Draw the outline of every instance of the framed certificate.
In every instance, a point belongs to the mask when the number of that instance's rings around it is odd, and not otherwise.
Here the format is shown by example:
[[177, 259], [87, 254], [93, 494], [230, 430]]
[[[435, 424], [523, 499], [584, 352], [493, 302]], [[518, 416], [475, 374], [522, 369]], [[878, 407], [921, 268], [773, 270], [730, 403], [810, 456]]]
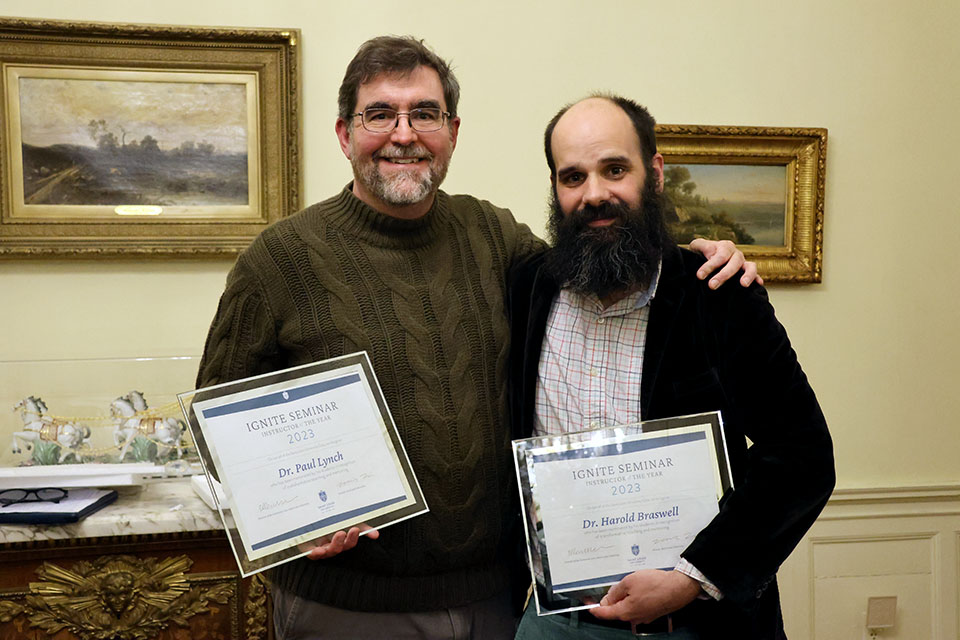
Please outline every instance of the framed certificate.
[[718, 512], [718, 500], [732, 484], [720, 413], [714, 412], [557, 436], [545, 436], [513, 441], [513, 448], [538, 615], [545, 615], [595, 606], [610, 587], [631, 572], [642, 569], [674, 569], [682, 551]]
[[380, 528], [429, 511], [369, 361], [363, 352], [184, 393], [178, 396], [208, 478], [219, 480], [224, 499], [215, 501], [243, 577], [306, 554], [319, 537], [363, 523]]

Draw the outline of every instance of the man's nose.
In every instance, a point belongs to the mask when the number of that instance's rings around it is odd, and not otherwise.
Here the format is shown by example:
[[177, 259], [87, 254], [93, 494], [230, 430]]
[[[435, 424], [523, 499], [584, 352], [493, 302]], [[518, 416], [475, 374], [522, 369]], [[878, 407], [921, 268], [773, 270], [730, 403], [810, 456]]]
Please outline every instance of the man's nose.
[[606, 203], [610, 201], [610, 193], [602, 179], [592, 176], [587, 178], [585, 185], [582, 199], [584, 204], [596, 206]]
[[390, 139], [397, 144], [402, 145], [409, 144], [417, 139], [417, 133], [410, 125], [410, 116], [407, 114], [398, 114], [398, 118], [396, 126], [393, 131]]

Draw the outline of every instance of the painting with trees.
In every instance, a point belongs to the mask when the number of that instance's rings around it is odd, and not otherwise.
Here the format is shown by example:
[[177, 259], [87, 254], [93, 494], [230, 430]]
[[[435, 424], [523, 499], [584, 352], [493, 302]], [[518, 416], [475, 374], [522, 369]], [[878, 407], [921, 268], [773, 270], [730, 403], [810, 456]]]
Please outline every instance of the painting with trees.
[[692, 125], [657, 124], [657, 147], [664, 159], [665, 217], [678, 243], [684, 245], [696, 237], [733, 240], [750, 260], [755, 261], [766, 282], [821, 282], [827, 130], [822, 128]]
[[685, 244], [698, 237], [716, 240], [730, 240], [740, 245], [784, 246], [786, 225], [786, 167], [781, 165], [667, 164], [664, 170], [664, 192], [667, 199], [666, 215], [671, 231], [678, 243]]
[[243, 83], [178, 81], [175, 73], [158, 72], [155, 79], [141, 72], [137, 80], [75, 77], [23, 77], [19, 78], [20, 128], [23, 174], [23, 201], [25, 205], [157, 205], [163, 207], [248, 205], [249, 199], [247, 87]]

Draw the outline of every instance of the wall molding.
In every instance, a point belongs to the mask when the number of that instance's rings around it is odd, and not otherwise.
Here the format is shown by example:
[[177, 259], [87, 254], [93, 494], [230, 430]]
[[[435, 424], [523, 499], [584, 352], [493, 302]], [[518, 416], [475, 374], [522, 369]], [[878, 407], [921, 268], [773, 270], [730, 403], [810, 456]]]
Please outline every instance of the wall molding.
[[854, 519], [960, 515], [960, 484], [945, 485], [913, 486], [874, 488], [838, 489], [834, 491], [818, 521]]
[[[898, 595], [898, 625], [883, 636], [893, 640], [958, 640], [960, 628], [960, 483], [890, 487], [836, 489], [820, 516], [779, 572], [785, 626], [789, 636], [811, 640], [844, 640], [865, 637], [864, 619], [866, 601], [870, 595]], [[915, 545], [903, 547], [910, 555], [901, 557], [896, 542], [921, 544], [922, 552]]]

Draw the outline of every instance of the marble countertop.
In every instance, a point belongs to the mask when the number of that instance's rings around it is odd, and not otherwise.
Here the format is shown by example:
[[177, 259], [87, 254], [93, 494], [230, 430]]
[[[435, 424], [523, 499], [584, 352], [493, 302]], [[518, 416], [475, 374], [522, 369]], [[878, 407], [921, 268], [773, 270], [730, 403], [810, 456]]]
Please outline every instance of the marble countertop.
[[137, 535], [218, 530], [223, 529], [219, 514], [207, 506], [193, 490], [189, 478], [151, 481], [141, 486], [118, 487], [118, 501], [74, 523], [65, 525], [0, 525], [0, 544], [31, 541], [65, 539], [94, 538], [112, 536]]

